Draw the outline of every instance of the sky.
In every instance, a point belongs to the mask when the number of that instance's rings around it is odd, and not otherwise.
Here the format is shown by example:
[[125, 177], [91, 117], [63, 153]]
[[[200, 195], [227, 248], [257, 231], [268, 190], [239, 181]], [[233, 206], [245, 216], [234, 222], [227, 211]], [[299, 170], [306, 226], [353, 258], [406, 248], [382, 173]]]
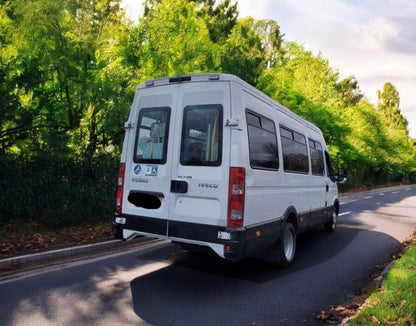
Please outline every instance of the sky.
[[[408, 128], [411, 137], [416, 138], [416, 0], [239, 0], [237, 6], [239, 13], [239, 18], [250, 16], [256, 19], [273, 19], [278, 23], [286, 41], [294, 41], [316, 54], [320, 52], [323, 57], [328, 59], [330, 66], [338, 70], [341, 78], [353, 75], [358, 81], [361, 91], [373, 104], [377, 105], [377, 90], [382, 90], [384, 83], [391, 82], [399, 92], [401, 112], [409, 122]], [[122, 0], [128, 14], [132, 19], [136, 19], [142, 13], [142, 0]]]

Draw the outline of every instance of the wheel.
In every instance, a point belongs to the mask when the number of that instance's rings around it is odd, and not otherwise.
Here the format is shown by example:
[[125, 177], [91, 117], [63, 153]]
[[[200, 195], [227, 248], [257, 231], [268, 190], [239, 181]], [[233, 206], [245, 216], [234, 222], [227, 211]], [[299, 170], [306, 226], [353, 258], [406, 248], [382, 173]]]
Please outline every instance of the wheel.
[[288, 267], [294, 260], [296, 249], [296, 232], [294, 226], [290, 223], [285, 223], [283, 229], [281, 241], [281, 245], [280, 262], [281, 267]]
[[324, 230], [327, 232], [334, 232], [336, 228], [337, 218], [337, 211], [335, 208], [332, 212], [332, 215], [330, 220], [324, 224]]

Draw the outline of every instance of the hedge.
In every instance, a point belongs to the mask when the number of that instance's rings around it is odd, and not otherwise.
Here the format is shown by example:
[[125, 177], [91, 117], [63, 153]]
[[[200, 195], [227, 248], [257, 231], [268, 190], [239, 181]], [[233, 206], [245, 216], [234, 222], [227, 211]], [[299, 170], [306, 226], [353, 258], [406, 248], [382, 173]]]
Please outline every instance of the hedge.
[[93, 158], [73, 157], [59, 157], [52, 155], [44, 155], [35, 157], [25, 158], [17, 156], [2, 156], [0, 162], [0, 223], [2, 224], [10, 219], [19, 218], [38, 220], [47, 226], [54, 227], [69, 226], [89, 222], [110, 219], [115, 206], [115, 194], [119, 157], [114, 155], [101, 155]]

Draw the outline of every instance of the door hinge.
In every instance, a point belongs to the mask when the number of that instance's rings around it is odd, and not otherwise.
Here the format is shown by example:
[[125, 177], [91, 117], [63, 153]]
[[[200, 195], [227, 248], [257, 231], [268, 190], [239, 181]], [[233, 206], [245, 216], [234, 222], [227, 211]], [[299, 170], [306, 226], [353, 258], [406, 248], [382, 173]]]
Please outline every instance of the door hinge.
[[225, 126], [232, 127], [238, 127], [239, 123], [239, 118], [227, 118], [225, 121]]
[[130, 122], [125, 122], [124, 127], [125, 130], [129, 130], [133, 128], [134, 128], [134, 123]]

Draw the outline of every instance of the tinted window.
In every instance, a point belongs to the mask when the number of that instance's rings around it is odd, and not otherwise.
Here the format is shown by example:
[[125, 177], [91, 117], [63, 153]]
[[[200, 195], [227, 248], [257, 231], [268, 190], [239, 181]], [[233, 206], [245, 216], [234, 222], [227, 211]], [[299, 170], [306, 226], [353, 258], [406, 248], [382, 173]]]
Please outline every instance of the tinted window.
[[180, 161], [182, 165], [211, 166], [220, 166], [222, 157], [222, 127], [223, 111], [222, 106], [218, 104], [212, 105], [205, 105], [185, 106], [184, 111]]
[[279, 165], [278, 158], [278, 151], [276, 134], [274, 122], [273, 121], [262, 116], [259, 116], [249, 112], [246, 112], [246, 117], [248, 129], [249, 151], [251, 167], [256, 168], [278, 169]]
[[316, 141], [309, 139], [309, 146], [310, 150], [311, 162], [312, 174], [317, 175], [324, 175], [324, 160], [322, 147], [320, 143]]
[[260, 119], [261, 118], [252, 114], [247, 113], [246, 116], [248, 126], [249, 125], [255, 126], [257, 127], [261, 127]]
[[289, 172], [293, 172], [308, 173], [309, 171], [308, 155], [306, 143], [306, 138], [301, 134], [284, 127], [280, 127], [282, 145], [283, 159], [284, 170]]
[[135, 147], [134, 162], [139, 163], [147, 163], [162, 164], [166, 163], [166, 156], [168, 140], [170, 113], [170, 108], [166, 107], [159, 108], [145, 108], [140, 111], [138, 123], [138, 128]]
[[334, 174], [331, 160], [328, 152], [326, 150], [325, 152], [326, 170], [326, 175], [334, 181]]

